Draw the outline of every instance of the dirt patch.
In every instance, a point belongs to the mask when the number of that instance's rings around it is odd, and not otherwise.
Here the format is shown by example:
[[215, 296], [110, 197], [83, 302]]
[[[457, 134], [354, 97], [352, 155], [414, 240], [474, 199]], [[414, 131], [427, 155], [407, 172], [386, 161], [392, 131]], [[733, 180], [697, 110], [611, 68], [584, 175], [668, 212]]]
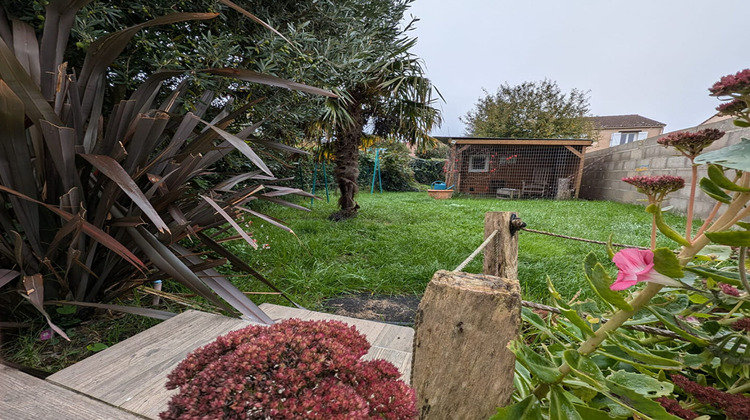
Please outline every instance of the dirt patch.
[[420, 297], [412, 295], [399, 295], [389, 296], [364, 294], [352, 294], [330, 299], [323, 303], [325, 309], [333, 314], [361, 319], [404, 324], [413, 324], [420, 298]]

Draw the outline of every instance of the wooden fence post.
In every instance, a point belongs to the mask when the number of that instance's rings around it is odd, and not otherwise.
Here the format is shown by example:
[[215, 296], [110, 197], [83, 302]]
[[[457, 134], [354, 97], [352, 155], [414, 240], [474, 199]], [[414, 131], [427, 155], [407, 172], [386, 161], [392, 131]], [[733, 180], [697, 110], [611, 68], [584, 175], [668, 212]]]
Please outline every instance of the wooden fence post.
[[411, 382], [416, 391], [420, 419], [485, 419], [491, 417], [498, 407], [509, 404], [514, 389], [513, 382], [515, 356], [506, 348], [509, 342], [517, 337], [521, 320], [521, 299], [520, 288], [516, 277], [517, 235], [510, 232], [510, 213], [488, 213], [486, 218], [485, 238], [498, 227], [494, 249], [497, 257], [491, 265], [509, 277], [458, 272], [438, 271], [430, 282], [420, 303], [415, 322], [415, 334]]
[[484, 252], [484, 258], [483, 273], [494, 276], [503, 278], [517, 280], [518, 236], [514, 229], [511, 229], [511, 223], [516, 213], [508, 212], [489, 212], [485, 214], [484, 237], [485, 239], [491, 235], [495, 230], [499, 230], [493, 241], [488, 244]]

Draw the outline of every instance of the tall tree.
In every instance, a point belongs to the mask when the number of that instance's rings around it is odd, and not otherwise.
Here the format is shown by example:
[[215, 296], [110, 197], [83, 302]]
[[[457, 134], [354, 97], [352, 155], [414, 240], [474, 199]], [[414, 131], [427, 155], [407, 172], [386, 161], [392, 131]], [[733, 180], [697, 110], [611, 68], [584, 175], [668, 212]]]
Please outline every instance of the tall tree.
[[359, 208], [355, 198], [357, 192], [358, 162], [359, 149], [362, 139], [368, 136], [390, 137], [416, 145], [434, 141], [429, 132], [441, 122], [440, 112], [434, 107], [437, 92], [425, 75], [422, 61], [410, 52], [417, 40], [407, 36], [415, 20], [404, 27], [399, 26], [403, 15], [412, 0], [395, 0], [376, 2], [350, 1], [359, 13], [358, 24], [349, 26], [346, 31], [346, 39], [358, 38], [357, 42], [348, 41], [333, 52], [328, 54], [328, 59], [339, 63], [334, 74], [338, 82], [333, 90], [339, 95], [338, 99], [327, 101], [324, 113], [318, 126], [334, 143], [335, 177], [340, 191], [339, 210], [330, 216], [332, 220], [342, 220], [355, 216]]
[[507, 82], [499, 87], [495, 95], [485, 91], [485, 96], [479, 99], [474, 108], [461, 119], [467, 126], [465, 135], [479, 137], [542, 138], [596, 138], [592, 124], [585, 117], [589, 112], [589, 100], [587, 93], [574, 88], [567, 94], [562, 92], [556, 82], [546, 79], [538, 82], [526, 82], [512, 87]]
[[[358, 206], [354, 198], [357, 190], [358, 154], [362, 136], [389, 137], [414, 144], [434, 141], [429, 135], [431, 128], [440, 122], [439, 112], [433, 107], [436, 92], [425, 75], [422, 62], [409, 51], [416, 41], [408, 36], [415, 19], [404, 26], [404, 16], [413, 0], [338, 0], [334, 1], [232, 0], [279, 30], [276, 34], [248, 19], [241, 18], [221, 0], [154, 0], [146, 4], [136, 0], [92, 0], [74, 29], [74, 36], [83, 45], [87, 44], [89, 33], [108, 32], [126, 23], [135, 24], [145, 15], [158, 15], [173, 8], [192, 11], [207, 10], [223, 12], [222, 18], [207, 22], [162, 27], [138, 34], [133, 45], [113, 67], [109, 75], [114, 89], [122, 89], [121, 97], [145, 74], [158, 69], [184, 68], [197, 69], [220, 65], [242, 67], [333, 90], [341, 97], [337, 101], [326, 101], [297, 93], [231, 81], [227, 85], [237, 97], [251, 100], [261, 97], [266, 99], [243, 116], [254, 122], [262, 120], [263, 124], [256, 134], [265, 139], [292, 143], [301, 139], [304, 131], [315, 141], [325, 137], [332, 141], [336, 167], [335, 175], [341, 194], [340, 211], [332, 215], [336, 220], [356, 215]], [[9, 0], [32, 21], [34, 14], [27, 10], [40, 1]], [[197, 81], [202, 87], [213, 82], [204, 78]], [[274, 115], [285, 115], [283, 120], [275, 119]], [[138, 69], [129, 63], [139, 63]]]

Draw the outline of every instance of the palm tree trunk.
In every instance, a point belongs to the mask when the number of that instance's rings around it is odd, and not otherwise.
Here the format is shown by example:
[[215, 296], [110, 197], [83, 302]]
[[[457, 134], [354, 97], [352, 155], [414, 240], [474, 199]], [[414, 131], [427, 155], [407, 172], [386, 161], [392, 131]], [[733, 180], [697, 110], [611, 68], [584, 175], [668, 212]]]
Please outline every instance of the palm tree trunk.
[[359, 147], [363, 126], [361, 111], [358, 106], [350, 106], [349, 112], [354, 122], [355, 123], [339, 129], [335, 144], [335, 163], [334, 176], [339, 188], [341, 194], [338, 202], [340, 209], [328, 218], [335, 221], [344, 220], [356, 216], [359, 207], [354, 198], [358, 190], [357, 179], [359, 174], [358, 161]]

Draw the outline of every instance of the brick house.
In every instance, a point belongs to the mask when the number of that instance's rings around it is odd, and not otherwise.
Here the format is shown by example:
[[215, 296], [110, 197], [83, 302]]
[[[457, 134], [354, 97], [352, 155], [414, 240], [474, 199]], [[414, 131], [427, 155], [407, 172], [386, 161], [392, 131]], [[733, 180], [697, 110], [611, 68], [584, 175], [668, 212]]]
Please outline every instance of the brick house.
[[587, 117], [592, 123], [599, 134], [598, 138], [588, 150], [589, 151], [598, 150], [652, 137], [661, 135], [664, 131], [666, 124], [635, 114], [623, 115], [601, 116]]

